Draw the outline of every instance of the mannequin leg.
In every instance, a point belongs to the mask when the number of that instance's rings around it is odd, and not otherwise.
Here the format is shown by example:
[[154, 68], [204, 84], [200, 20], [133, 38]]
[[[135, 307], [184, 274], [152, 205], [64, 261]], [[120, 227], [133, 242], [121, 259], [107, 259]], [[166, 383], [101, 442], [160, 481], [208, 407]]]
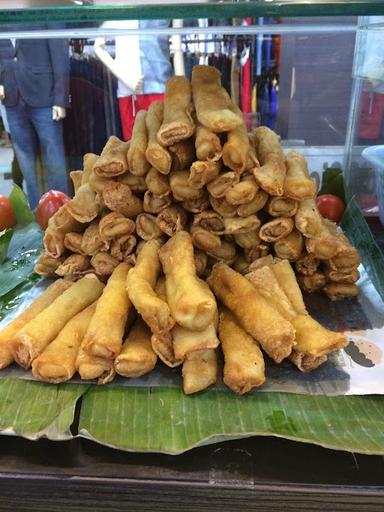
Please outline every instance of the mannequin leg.
[[40, 197], [37, 182], [37, 170], [36, 166], [37, 154], [36, 135], [28, 116], [27, 108], [24, 102], [20, 99], [17, 105], [11, 107], [7, 107], [7, 116], [10, 127], [10, 131], [14, 150], [27, 186], [27, 191], [29, 203], [32, 209], [36, 207]]
[[68, 194], [69, 190], [63, 136], [63, 121], [54, 121], [52, 118], [52, 107], [34, 108], [30, 107], [29, 112], [30, 118], [37, 133], [41, 148], [43, 163], [47, 171], [47, 175], [48, 189], [59, 190]]

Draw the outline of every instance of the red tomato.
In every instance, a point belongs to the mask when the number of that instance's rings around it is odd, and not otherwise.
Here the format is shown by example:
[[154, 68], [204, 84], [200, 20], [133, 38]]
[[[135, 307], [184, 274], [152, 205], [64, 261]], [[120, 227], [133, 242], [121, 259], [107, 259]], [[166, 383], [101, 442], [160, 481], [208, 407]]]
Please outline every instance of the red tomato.
[[338, 196], [330, 194], [325, 194], [317, 196], [316, 203], [321, 215], [325, 218], [337, 223], [340, 222], [345, 210], [345, 206], [344, 203]]
[[12, 206], [10, 200], [6, 197], [0, 194], [0, 231], [1, 231], [7, 228], [11, 228], [16, 222], [16, 217]]
[[62, 192], [54, 190], [51, 190], [41, 196], [37, 209], [37, 219], [40, 226], [44, 231], [47, 228], [49, 219], [60, 209], [60, 207], [70, 200], [68, 196]]

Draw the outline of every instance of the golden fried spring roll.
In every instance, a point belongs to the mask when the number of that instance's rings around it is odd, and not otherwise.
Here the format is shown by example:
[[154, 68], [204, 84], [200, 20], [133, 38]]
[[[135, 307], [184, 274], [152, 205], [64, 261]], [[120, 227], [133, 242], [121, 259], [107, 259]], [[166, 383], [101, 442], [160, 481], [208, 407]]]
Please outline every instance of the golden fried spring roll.
[[230, 171], [231, 172], [226, 172], [221, 174], [215, 179], [209, 183], [208, 182], [207, 188], [210, 195], [215, 198], [219, 198], [224, 197], [227, 191], [232, 187], [239, 182], [239, 177], [234, 172]]
[[199, 123], [196, 128], [196, 132], [195, 145], [197, 158], [202, 161], [217, 161], [221, 159], [222, 153], [222, 148], [220, 138], [213, 132], [204, 126]]
[[[250, 149], [250, 145], [247, 131], [244, 122], [237, 127], [229, 131], [227, 135], [227, 140], [223, 147], [223, 159], [224, 165], [231, 169], [240, 175], [244, 172], [247, 166], [247, 162]], [[236, 106], [235, 109], [239, 117], [242, 117], [242, 112]]]
[[290, 217], [294, 216], [297, 212], [299, 206], [297, 201], [293, 199], [286, 197], [271, 197], [268, 202], [265, 209], [271, 216], [275, 217], [279, 217], [281, 216], [286, 217]]
[[97, 161], [99, 157], [99, 155], [91, 153], [86, 153], [83, 158], [83, 169], [82, 180], [82, 184], [88, 183], [89, 181], [90, 176], [93, 171], [93, 168]]
[[192, 163], [196, 160], [195, 150], [193, 137], [188, 139], [182, 140], [172, 145], [167, 148], [172, 158], [172, 163], [171, 170], [175, 171], [189, 169]]
[[172, 192], [173, 196], [176, 201], [183, 201], [187, 200], [196, 199], [202, 195], [202, 190], [198, 189], [191, 188], [188, 180], [190, 175], [189, 171], [172, 171], [170, 174], [170, 185]]
[[306, 160], [303, 155], [295, 151], [290, 151], [286, 157], [286, 165], [287, 173], [285, 179], [284, 186], [285, 194], [289, 197], [299, 200], [314, 198], [316, 194], [316, 184], [309, 176]]
[[105, 252], [100, 252], [91, 258], [91, 265], [94, 269], [97, 274], [101, 276], [110, 276], [119, 263], [118, 259]]
[[151, 332], [144, 321], [138, 318], [132, 327], [123, 345], [120, 353], [115, 360], [114, 364], [116, 372], [121, 376], [130, 378], [139, 377], [153, 370], [157, 361], [157, 356], [152, 348], [151, 341]]
[[91, 321], [83, 340], [83, 348], [85, 352], [93, 356], [108, 359], [114, 359], [120, 352], [123, 341], [124, 331], [131, 305], [126, 289], [126, 281], [128, 272], [130, 268], [128, 264], [124, 263], [120, 263], [114, 270], [106, 285], [100, 298], [97, 303], [95, 313]]
[[89, 380], [98, 379], [98, 384], [105, 384], [111, 382], [115, 376], [114, 362], [113, 360], [92, 356], [85, 352], [81, 345], [76, 360], [76, 368], [82, 380]]
[[253, 137], [257, 150], [257, 154], [261, 167], [255, 167], [253, 171], [256, 180], [262, 189], [274, 196], [282, 196], [284, 192], [284, 185], [286, 173], [285, 157], [279, 142], [278, 136], [273, 131], [266, 127], [262, 126], [255, 129], [253, 133]]
[[171, 191], [168, 177], [158, 171], [155, 168], [151, 168], [145, 178], [146, 184], [150, 192], [155, 195], [158, 196], [168, 195]]
[[206, 253], [201, 250], [195, 249], [194, 252], [194, 256], [196, 268], [196, 272], [199, 277], [200, 277], [204, 276], [207, 268], [208, 262], [208, 258]]
[[192, 225], [190, 232], [192, 238], [193, 246], [197, 247], [203, 251], [208, 251], [212, 250], [219, 249], [221, 245], [221, 240], [219, 236], [203, 228], [198, 225]]
[[218, 261], [222, 261], [228, 264], [232, 264], [236, 257], [237, 251], [236, 244], [231, 241], [222, 240], [220, 246], [220, 247], [211, 249], [206, 253], [214, 259]]
[[221, 74], [219, 70], [211, 66], [206, 66], [198, 65], [193, 67], [192, 74], [192, 83], [193, 99], [196, 111], [198, 121], [204, 126], [214, 132], [224, 132], [232, 130], [244, 124], [243, 118], [239, 111], [232, 102], [227, 92], [220, 84], [221, 78]]
[[58, 267], [55, 271], [55, 274], [61, 277], [64, 277], [75, 280], [86, 273], [91, 272], [90, 257], [84, 255], [78, 254], [72, 254], [65, 259]]
[[95, 202], [96, 195], [94, 191], [91, 187], [89, 183], [85, 183], [80, 186], [75, 195], [73, 199], [66, 204], [67, 210], [74, 219], [81, 223], [86, 223], [90, 222], [98, 216], [100, 208], [96, 201]]
[[303, 251], [304, 243], [302, 235], [298, 230], [294, 229], [290, 234], [274, 243], [274, 250], [277, 257], [291, 261], [296, 261], [299, 257]]
[[270, 250], [268, 244], [261, 244], [259, 245], [254, 247], [246, 248], [244, 250], [244, 256], [246, 260], [249, 264], [252, 264], [255, 260], [259, 259], [268, 255]]
[[246, 233], [239, 233], [234, 235], [234, 239], [237, 244], [241, 247], [245, 249], [247, 249], [259, 246], [262, 242], [258, 234], [258, 230], [254, 230]]
[[259, 342], [266, 353], [277, 363], [289, 356], [294, 345], [295, 332], [291, 324], [280, 315], [259, 293], [256, 289], [246, 278], [223, 263], [216, 263], [208, 279], [208, 283], [216, 295], [235, 316], [240, 325], [253, 337]]
[[310, 293], [317, 291], [321, 289], [325, 286], [326, 282], [326, 278], [323, 272], [317, 271], [311, 275], [306, 276], [299, 274], [297, 277], [298, 282], [303, 290]]
[[338, 250], [337, 240], [327, 229], [323, 228], [323, 230], [318, 234], [312, 238], [306, 238], [305, 241], [306, 250], [316, 258], [323, 260], [327, 260], [334, 257], [337, 254]]
[[19, 331], [42, 311], [46, 308], [60, 295], [66, 290], [71, 287], [73, 283], [61, 279], [59, 279], [54, 282], [25, 310], [15, 319], [6, 325], [0, 332], [0, 370], [6, 367], [13, 362], [13, 357], [11, 349], [11, 341], [15, 334]]
[[199, 227], [217, 235], [224, 234], [225, 230], [225, 223], [223, 218], [217, 213], [211, 210], [207, 210], [194, 216], [194, 220], [193, 224], [194, 228]]
[[39, 258], [34, 268], [34, 272], [42, 276], [53, 276], [55, 273], [55, 271], [61, 264], [65, 259], [65, 255], [58, 258], [54, 258], [46, 254], [42, 254]]
[[265, 191], [261, 189], [257, 191], [253, 200], [245, 204], [243, 204], [237, 207], [237, 214], [241, 217], [246, 217], [255, 214], [263, 208], [267, 202], [269, 196]]
[[330, 267], [326, 266], [324, 270], [324, 273], [328, 281], [339, 283], [350, 283], [348, 284], [355, 283], [360, 278], [360, 274], [357, 269], [349, 270], [345, 272], [334, 270]]
[[73, 185], [74, 193], [75, 194], [80, 186], [81, 186], [82, 178], [83, 171], [78, 170], [76, 171], [71, 171], [69, 174]]
[[243, 254], [237, 254], [237, 255], [234, 262], [232, 266], [232, 268], [243, 275], [248, 272], [249, 264], [246, 260]]
[[310, 275], [314, 274], [317, 270], [321, 261], [315, 257], [311, 254], [305, 253], [299, 257], [295, 263], [296, 270], [299, 274], [306, 275]]
[[80, 254], [84, 254], [84, 253], [81, 248], [81, 245], [83, 236], [81, 233], [69, 232], [71, 233], [66, 233], [64, 237], [64, 247], [68, 250], [74, 253]]
[[266, 192], [271, 195], [278, 196], [282, 196], [284, 192], [283, 186], [284, 182], [285, 174], [282, 166], [278, 163], [274, 161], [270, 161], [260, 167], [255, 167], [253, 171], [255, 179], [261, 188]]
[[131, 173], [129, 171], [124, 174], [118, 177], [116, 181], [120, 183], [125, 183], [123, 184], [128, 185], [132, 192], [144, 192], [147, 190], [147, 186], [145, 178], [145, 176], [136, 176]]
[[94, 221], [87, 227], [83, 234], [81, 244], [81, 249], [82, 253], [86, 255], [93, 256], [101, 251], [107, 251], [109, 247], [109, 242], [102, 240], [99, 230], [99, 221]]
[[315, 202], [313, 199], [307, 199], [299, 202], [298, 208], [297, 212], [295, 216], [295, 224], [297, 229], [307, 238], [311, 238], [321, 233], [323, 229], [323, 225], [322, 218], [319, 212]]
[[133, 253], [137, 243], [137, 239], [135, 235], [123, 235], [112, 241], [110, 251], [111, 256], [115, 258], [119, 261], [123, 261], [127, 262], [128, 257]]
[[247, 179], [238, 183], [231, 187], [226, 191], [225, 198], [230, 204], [238, 206], [244, 204], [250, 203], [254, 199], [259, 188], [254, 180]]
[[292, 218], [280, 217], [266, 223], [260, 228], [259, 235], [261, 239], [267, 242], [275, 242], [289, 235], [292, 231], [294, 227], [294, 222]]
[[64, 254], [65, 250], [64, 240], [65, 234], [52, 226], [48, 225], [47, 229], [45, 231], [43, 241], [45, 253], [49, 256], [53, 258], [60, 258]]
[[56, 383], [64, 382], [70, 380], [76, 372], [76, 360], [81, 344], [83, 338], [96, 309], [96, 303], [89, 306], [69, 320], [57, 336], [32, 363], [32, 373], [34, 377], [47, 382]]
[[94, 275], [90, 274], [85, 276], [74, 284], [55, 299], [49, 306], [44, 309], [27, 323], [21, 330], [16, 333], [11, 342], [13, 356], [16, 362], [21, 366], [25, 368], [29, 368], [32, 362], [58, 334], [69, 320], [78, 313], [97, 299], [101, 294], [104, 286]]
[[126, 284], [128, 294], [130, 299], [138, 312], [149, 326], [154, 334], [160, 334], [170, 331], [174, 324], [174, 321], [171, 315], [170, 308], [164, 300], [160, 299], [154, 290], [155, 285], [161, 269], [158, 252], [160, 245], [159, 240], [151, 240], [143, 244], [138, 254], [136, 264], [128, 273]]
[[144, 195], [143, 204], [143, 208], [145, 212], [155, 214], [159, 213], [165, 208], [171, 204], [171, 195], [164, 195], [160, 197], [155, 195], [151, 191], [147, 190]]
[[192, 331], [176, 324], [172, 330], [173, 344], [174, 351], [176, 359], [184, 359], [193, 352], [203, 350], [216, 348], [220, 343], [220, 342], [217, 336], [217, 317], [214, 322], [210, 323], [203, 331]]
[[158, 214], [157, 219], [157, 224], [161, 231], [167, 235], [171, 237], [177, 232], [186, 228], [188, 220], [187, 214], [181, 206], [175, 205], [173, 206], [169, 206], [165, 208]]
[[157, 140], [157, 133], [161, 126], [163, 119], [163, 102], [158, 100], [150, 105], [147, 112], [146, 121], [146, 125], [148, 137], [148, 144], [145, 153], [146, 160], [156, 169], [161, 173], [166, 175], [170, 172], [172, 161], [171, 156], [167, 149], [160, 145]]
[[146, 175], [150, 168], [150, 164], [145, 157], [148, 141], [146, 125], [146, 116], [147, 114], [145, 110], [139, 110], [136, 115], [129, 147], [127, 155], [128, 165], [129, 170], [133, 175], [140, 176]]
[[103, 178], [112, 178], [125, 173], [128, 169], [127, 152], [129, 147], [129, 143], [126, 143], [114, 136], [111, 136], [104, 147], [101, 154], [95, 163], [93, 169], [96, 175]]
[[265, 368], [263, 355], [256, 340], [251, 337], [238, 323], [230, 311], [224, 308], [220, 314], [219, 331], [219, 335], [224, 356], [224, 382], [230, 389], [239, 394], [244, 394], [261, 385], [265, 382]]
[[306, 308], [304, 303], [302, 294], [299, 286], [297, 282], [295, 274], [290, 264], [287, 260], [282, 260], [274, 264], [271, 268], [277, 279], [281, 287], [291, 303], [294, 308], [298, 314], [307, 314]]
[[329, 263], [331, 268], [340, 272], [351, 271], [356, 269], [359, 265], [361, 260], [359, 255], [356, 249], [350, 245], [341, 247], [339, 244], [337, 254], [330, 258]]
[[61, 232], [61, 233], [76, 232], [82, 231], [84, 228], [83, 224], [74, 219], [70, 214], [66, 203], [49, 219], [48, 223], [48, 227], [52, 228]]
[[291, 354], [290, 353], [289, 359], [300, 371], [307, 372], [311, 371], [318, 368], [321, 365], [327, 360], [327, 355], [319, 356], [314, 356], [310, 354], [306, 354], [305, 352], [296, 351], [294, 348]]
[[217, 198], [210, 196], [209, 199], [211, 205], [213, 210], [224, 218], [233, 217], [237, 216], [237, 210], [236, 206], [232, 205], [226, 201], [225, 197]]
[[218, 370], [218, 365], [216, 351], [212, 349], [210, 350], [205, 350], [194, 352], [188, 355], [183, 364], [182, 372], [183, 380], [183, 390], [186, 395], [192, 394], [203, 390], [216, 383]]
[[101, 194], [104, 188], [110, 181], [110, 179], [101, 177], [97, 175], [94, 171], [92, 171], [89, 177], [89, 178], [88, 182], [92, 190], [96, 193]]
[[192, 163], [190, 170], [190, 174], [188, 180], [189, 186], [195, 189], [200, 189], [218, 177], [221, 167], [221, 161], [196, 161]]
[[247, 217], [243, 217], [224, 218], [225, 234], [231, 235], [234, 234], [249, 233], [247, 232], [257, 231], [260, 226], [260, 221], [256, 215], [251, 215]]
[[172, 316], [179, 325], [191, 330], [202, 331], [213, 321], [217, 312], [217, 307], [215, 299], [205, 282], [201, 281], [196, 275], [196, 271], [192, 240], [190, 234], [185, 231], [180, 231], [160, 249], [159, 254], [166, 280], [166, 285], [167, 299]]
[[121, 213], [115, 212], [111, 212], [100, 219], [99, 226], [99, 233], [101, 240], [105, 241], [109, 241], [119, 237], [123, 235], [127, 235], [132, 234], [135, 230], [135, 222], [131, 219], [125, 217]]
[[326, 284], [321, 290], [332, 300], [336, 300], [344, 298], [349, 298], [356, 297], [359, 293], [359, 289], [356, 284], [350, 283], [338, 283], [332, 282]]
[[267, 267], [271, 267], [275, 264], [275, 260], [273, 256], [270, 254], [267, 255], [254, 260], [253, 262], [248, 265], [248, 272], [251, 272], [260, 268], [267, 266]]
[[136, 218], [136, 232], [143, 240], [147, 241], [159, 238], [164, 234], [160, 228], [157, 223], [157, 217], [148, 213], [140, 213]]
[[210, 205], [208, 193], [206, 189], [202, 189], [202, 193], [198, 198], [185, 201], [182, 202], [182, 207], [187, 211], [193, 213], [200, 213], [210, 207]]
[[195, 126], [191, 114], [192, 109], [191, 94], [191, 84], [184, 76], [174, 76], [167, 81], [164, 100], [163, 121], [161, 126], [157, 134], [157, 140], [163, 146], [170, 146], [181, 140], [187, 139], [193, 135], [195, 130]]
[[123, 183], [115, 182], [111, 182], [103, 189], [102, 196], [105, 205], [111, 210], [120, 213], [126, 217], [131, 218], [136, 218], [137, 215], [143, 211], [143, 206], [142, 201], [140, 198], [133, 194], [129, 186]]

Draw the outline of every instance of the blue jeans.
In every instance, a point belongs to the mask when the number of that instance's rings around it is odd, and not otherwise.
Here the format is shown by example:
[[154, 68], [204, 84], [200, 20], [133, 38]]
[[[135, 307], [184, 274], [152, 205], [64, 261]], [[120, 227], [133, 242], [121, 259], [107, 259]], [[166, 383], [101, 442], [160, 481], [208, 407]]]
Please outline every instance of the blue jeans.
[[52, 107], [44, 107], [38, 108], [30, 107], [19, 97], [18, 105], [6, 108], [14, 150], [27, 186], [27, 190], [30, 206], [33, 210], [37, 205], [40, 197], [37, 179], [37, 143], [40, 145], [43, 164], [47, 172], [48, 189], [53, 189], [68, 193], [68, 182], [63, 137], [63, 126], [62, 121], [53, 121], [52, 116]]

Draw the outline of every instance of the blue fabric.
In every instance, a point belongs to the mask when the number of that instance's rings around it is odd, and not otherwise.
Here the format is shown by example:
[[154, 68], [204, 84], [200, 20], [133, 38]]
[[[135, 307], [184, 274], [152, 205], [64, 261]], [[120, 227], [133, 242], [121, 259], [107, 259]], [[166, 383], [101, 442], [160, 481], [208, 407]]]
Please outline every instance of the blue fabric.
[[28, 106], [20, 97], [17, 104], [6, 108], [14, 149], [27, 186], [27, 193], [31, 209], [36, 207], [40, 197], [37, 181], [37, 166], [38, 142], [40, 146], [43, 164], [47, 171], [48, 189], [53, 189], [68, 193], [68, 182], [63, 141], [63, 126], [62, 121], [52, 121], [52, 107], [44, 107], [38, 108]]

